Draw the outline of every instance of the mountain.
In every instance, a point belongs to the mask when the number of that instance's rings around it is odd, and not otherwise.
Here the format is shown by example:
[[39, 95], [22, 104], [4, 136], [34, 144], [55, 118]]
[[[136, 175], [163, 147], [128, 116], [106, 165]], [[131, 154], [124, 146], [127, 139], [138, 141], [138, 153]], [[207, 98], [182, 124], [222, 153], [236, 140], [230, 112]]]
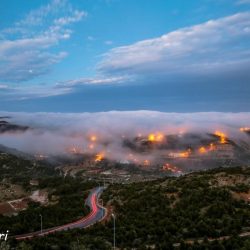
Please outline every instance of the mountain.
[[20, 157], [26, 159], [33, 160], [34, 158], [34, 157], [28, 154], [13, 148], [10, 148], [0, 144], [0, 153], [5, 153], [12, 154], [12, 155]]
[[[24, 132], [30, 128], [27, 126], [23, 126], [15, 124], [13, 124], [4, 120], [0, 120], [0, 134], [2, 134], [8, 132], [14, 133], [17, 132]], [[7, 118], [5, 117], [0, 117], [0, 119], [3, 118]]]

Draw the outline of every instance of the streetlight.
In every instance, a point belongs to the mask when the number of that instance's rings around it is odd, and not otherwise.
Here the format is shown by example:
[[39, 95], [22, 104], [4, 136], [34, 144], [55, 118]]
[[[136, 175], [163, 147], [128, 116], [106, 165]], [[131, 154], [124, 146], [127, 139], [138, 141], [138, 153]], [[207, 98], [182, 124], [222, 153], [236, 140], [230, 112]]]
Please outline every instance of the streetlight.
[[43, 215], [39, 214], [40, 218], [41, 230], [41, 235], [43, 230], [42, 225], [42, 216]]
[[115, 216], [113, 212], [111, 215], [112, 216], [114, 225], [113, 230], [113, 249], [115, 250], [116, 248], [115, 234], [116, 233], [115, 228]]

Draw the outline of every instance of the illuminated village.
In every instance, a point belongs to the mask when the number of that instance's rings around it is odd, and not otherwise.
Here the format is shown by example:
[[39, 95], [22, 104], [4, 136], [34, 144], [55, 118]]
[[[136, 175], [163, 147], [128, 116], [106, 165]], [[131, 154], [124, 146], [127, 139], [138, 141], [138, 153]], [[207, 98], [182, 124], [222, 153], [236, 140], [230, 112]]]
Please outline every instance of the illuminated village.
[[[83, 147], [79, 146], [72, 146], [65, 149], [67, 154], [78, 159], [74, 164], [67, 164], [62, 167], [62, 171], [64, 175], [68, 175], [75, 176], [79, 175], [91, 178], [99, 178], [114, 181], [132, 181], [156, 178], [160, 176], [171, 175], [177, 176], [200, 169], [207, 169], [212, 168], [214, 164], [224, 166], [229, 165], [238, 161], [238, 153], [234, 142], [222, 131], [214, 131], [214, 133], [208, 134], [203, 138], [196, 135], [185, 133], [179, 133], [175, 135], [166, 135], [162, 132], [149, 133], [147, 136], [140, 133], [129, 139], [125, 136], [121, 135], [122, 150], [128, 153], [123, 153], [121, 158], [117, 158], [109, 147], [107, 143], [100, 139], [97, 134], [87, 135], [88, 144]], [[186, 143], [188, 137], [198, 137], [198, 141]], [[39, 160], [46, 160], [47, 156], [39, 154], [35, 156]], [[241, 128], [238, 130], [244, 133], [249, 132], [248, 128]], [[246, 148], [247, 154], [250, 150]], [[134, 174], [140, 171], [140, 174]]]

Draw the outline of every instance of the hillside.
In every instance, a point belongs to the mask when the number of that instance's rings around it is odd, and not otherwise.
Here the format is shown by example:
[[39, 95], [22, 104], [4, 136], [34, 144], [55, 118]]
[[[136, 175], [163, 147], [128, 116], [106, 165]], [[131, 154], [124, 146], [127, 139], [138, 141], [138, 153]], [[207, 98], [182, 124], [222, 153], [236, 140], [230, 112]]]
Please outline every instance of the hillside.
[[29, 241], [25, 244], [32, 246], [36, 249], [51, 249], [52, 244], [54, 249], [110, 249], [113, 241], [113, 222], [111, 212], [116, 214], [116, 241], [119, 249], [233, 249], [249, 249], [249, 239], [237, 237], [244, 232], [250, 232], [250, 169], [246, 167], [236, 167], [234, 168], [223, 168], [202, 172], [194, 173], [175, 178], [165, 178], [154, 181], [128, 184], [124, 185], [120, 184], [110, 185], [105, 191], [102, 197], [109, 213], [105, 224], [98, 224], [86, 230], [71, 231]]
[[51, 166], [47, 164], [41, 164], [36, 161], [27, 159], [20, 156], [16, 156], [12, 154], [0, 151], [0, 180], [3, 181], [7, 182], [24, 184], [27, 180], [29, 180], [33, 178], [46, 178], [50, 176], [54, 176], [58, 175], [58, 172]]
[[0, 117], [0, 135], [2, 133], [10, 132], [13, 133], [24, 132], [30, 128], [27, 126], [22, 126], [17, 124], [13, 124], [4, 120], [1, 120], [2, 119], [5, 117]]

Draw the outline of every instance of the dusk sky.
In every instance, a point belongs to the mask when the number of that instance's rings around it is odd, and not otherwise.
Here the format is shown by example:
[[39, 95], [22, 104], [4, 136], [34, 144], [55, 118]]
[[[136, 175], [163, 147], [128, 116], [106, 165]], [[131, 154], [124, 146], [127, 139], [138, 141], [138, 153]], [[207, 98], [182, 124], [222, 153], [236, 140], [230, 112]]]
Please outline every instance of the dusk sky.
[[54, 0], [50, 1], [40, 0], [25, 1], [15, 0], [0, 0], [0, 111], [48, 112], [94, 112], [116, 110], [153, 110], [167, 112], [189, 112], [212, 111], [231, 112], [250, 111], [250, 0], [104, 0]]

